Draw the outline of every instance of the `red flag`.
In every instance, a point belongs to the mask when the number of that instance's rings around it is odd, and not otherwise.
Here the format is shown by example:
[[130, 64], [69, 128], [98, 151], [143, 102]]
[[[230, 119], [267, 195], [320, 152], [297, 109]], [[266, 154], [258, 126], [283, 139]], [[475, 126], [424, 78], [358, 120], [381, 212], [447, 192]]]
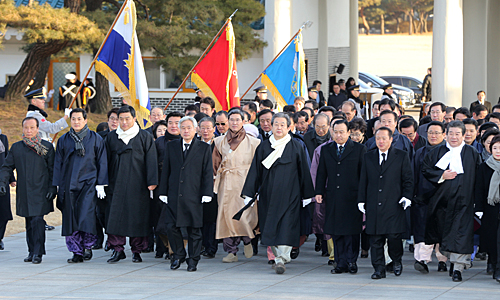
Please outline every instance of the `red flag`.
[[229, 21], [222, 34], [209, 52], [193, 70], [191, 79], [204, 94], [214, 99], [216, 106], [216, 110], [228, 110], [233, 107], [240, 105], [238, 81], [235, 53], [235, 41], [232, 24]]

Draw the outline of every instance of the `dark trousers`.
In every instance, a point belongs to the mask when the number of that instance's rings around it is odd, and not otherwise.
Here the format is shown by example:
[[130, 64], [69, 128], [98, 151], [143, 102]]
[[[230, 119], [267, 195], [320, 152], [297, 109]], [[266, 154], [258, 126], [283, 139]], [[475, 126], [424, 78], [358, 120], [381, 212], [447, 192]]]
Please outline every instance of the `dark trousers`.
[[45, 249], [45, 222], [42, 216], [35, 216], [31, 217], [25, 217], [26, 235], [26, 239], [28, 247], [28, 250], [31, 255], [42, 255], [46, 254]]
[[367, 251], [370, 249], [370, 238], [368, 234], [367, 235], [365, 230], [363, 230], [361, 234], [361, 249]]
[[6, 229], [6, 226], [8, 221], [4, 221], [6, 222], [2, 222], [0, 225], [0, 239], [1, 241], [4, 237]]
[[403, 253], [402, 232], [397, 234], [374, 235], [370, 235], [371, 257], [372, 265], [376, 271], [381, 271], [385, 270], [385, 265], [384, 246], [387, 238], [388, 246], [388, 252], [390, 257], [394, 263], [401, 263], [401, 260]]
[[356, 263], [359, 254], [360, 240], [360, 235], [358, 234], [356, 235], [345, 235], [333, 236], [334, 242], [335, 243], [334, 252], [335, 259], [338, 267], [345, 268], [347, 267], [349, 263]]
[[97, 200], [96, 213], [96, 222], [97, 238], [96, 245], [102, 245], [104, 241], [105, 218], [106, 201], [99, 199]]
[[[145, 237], [129, 237], [129, 245], [130, 243], [132, 253], [140, 253], [148, 247], [148, 238], [147, 236]], [[112, 249], [119, 252], [124, 251], [124, 246], [126, 243], [126, 237], [124, 236], [120, 236], [116, 235], [108, 234], [108, 237], [107, 242]]]
[[[188, 250], [189, 258], [187, 259], [188, 265], [192, 266], [196, 266], [200, 258], [201, 249], [202, 245], [202, 232], [201, 228], [186, 227], [188, 244]], [[179, 227], [176, 227], [174, 223], [169, 223], [167, 230], [167, 236], [171, 247], [173, 252], [173, 259], [178, 259], [182, 261], [186, 260], [186, 252], [183, 240], [183, 236]]]
[[214, 254], [217, 252], [218, 246], [217, 242], [215, 238], [216, 227], [216, 223], [214, 222], [212, 223], [205, 223], [202, 229], [203, 238], [203, 242], [202, 243], [204, 248], [207, 253]]

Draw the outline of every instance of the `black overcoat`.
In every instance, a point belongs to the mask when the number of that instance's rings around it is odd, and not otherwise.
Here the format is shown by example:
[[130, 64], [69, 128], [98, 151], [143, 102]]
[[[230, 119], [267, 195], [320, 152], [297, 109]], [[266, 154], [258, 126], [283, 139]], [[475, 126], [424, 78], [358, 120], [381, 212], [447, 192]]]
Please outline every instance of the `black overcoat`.
[[406, 231], [406, 214], [399, 202], [403, 196], [411, 201], [413, 194], [413, 174], [409, 158], [407, 152], [391, 147], [389, 150], [386, 163], [381, 167], [379, 161], [379, 150], [377, 149], [367, 152], [364, 156], [359, 184], [358, 203], [365, 203], [366, 217], [366, 233], [372, 235], [392, 234], [403, 233]]
[[302, 204], [302, 199], [308, 199], [314, 197], [314, 191], [306, 154], [302, 145], [296, 139], [291, 139], [286, 145], [282, 155], [269, 169], [265, 168], [262, 163], [274, 149], [271, 146], [269, 140], [264, 140], [257, 148], [241, 194], [252, 197], [260, 190], [258, 205], [258, 213], [262, 244], [269, 246], [285, 245], [298, 247], [300, 242], [300, 208]]
[[193, 139], [187, 155], [186, 159], [183, 158], [183, 139], [167, 142], [159, 192], [160, 195], [166, 195], [168, 198], [168, 204], [164, 204], [162, 210], [162, 217], [158, 222], [175, 223], [175, 227], [192, 227], [199, 228], [203, 226], [203, 205], [201, 201], [203, 196], [213, 197], [213, 172], [211, 146], [195, 138]]
[[362, 223], [363, 215], [358, 209], [358, 187], [362, 165], [363, 157], [366, 152], [366, 147], [349, 139], [346, 143], [342, 154], [339, 160], [337, 153], [338, 145], [334, 142], [325, 145], [321, 147], [321, 151], [316, 178], [316, 195], [325, 195], [324, 201], [326, 206], [324, 232], [331, 235], [351, 235], [360, 234], [362, 230]]
[[129, 141], [128, 145], [118, 138], [116, 131], [110, 132], [106, 138], [105, 142], [108, 159], [108, 166], [109, 186], [106, 198], [109, 212], [106, 222], [106, 233], [115, 235], [134, 237], [144, 237], [149, 235], [151, 231], [149, 221], [151, 197], [147, 186], [158, 185], [158, 169], [156, 149], [154, 142], [153, 136], [144, 130], [140, 130], [138, 134]]
[[422, 167], [422, 171], [425, 178], [434, 184], [435, 190], [429, 201], [425, 234], [425, 244], [432, 244], [440, 243], [440, 250], [445, 251], [463, 254], [473, 253], [474, 212], [474, 192], [476, 172], [480, 162], [480, 155], [474, 148], [468, 145], [464, 145], [461, 154], [462, 162], [464, 173], [458, 175], [454, 180], [446, 180], [442, 183], [438, 183], [444, 171], [435, 166], [445, 153], [449, 151], [445, 144], [434, 149], [425, 156]]
[[42, 140], [41, 142], [48, 150], [47, 154], [43, 156], [38, 155], [34, 150], [25, 145], [22, 140], [13, 144], [0, 171], [0, 184], [7, 186], [9, 182], [11, 174], [14, 168], [17, 172], [16, 201], [16, 215], [23, 217], [29, 217], [45, 215], [53, 211], [53, 201], [46, 200], [46, 196], [49, 191], [55, 194], [57, 189], [52, 183], [54, 162], [55, 152], [52, 143]]
[[86, 154], [82, 157], [75, 152], [75, 143], [69, 133], [64, 134], [58, 141], [54, 165], [54, 170], [53, 185], [58, 186], [57, 207], [62, 211], [62, 236], [70, 236], [76, 231], [81, 231], [97, 235], [96, 222], [96, 207], [97, 199], [95, 185], [108, 185], [107, 160], [106, 149], [103, 138], [93, 131], [89, 130], [83, 141]]
[[[3, 224], [8, 221], [13, 219], [12, 216], [10, 200], [10, 187], [7, 186], [6, 189], [8, 191], [4, 196], [0, 196], [0, 224]], [[0, 153], [0, 166], [4, 165], [5, 160], [8, 155], [9, 151], [9, 147], [8, 138], [4, 134], [0, 134], [0, 141], [4, 144], [5, 151]], [[9, 178], [7, 183], [15, 182], [15, 178], [12, 171]]]

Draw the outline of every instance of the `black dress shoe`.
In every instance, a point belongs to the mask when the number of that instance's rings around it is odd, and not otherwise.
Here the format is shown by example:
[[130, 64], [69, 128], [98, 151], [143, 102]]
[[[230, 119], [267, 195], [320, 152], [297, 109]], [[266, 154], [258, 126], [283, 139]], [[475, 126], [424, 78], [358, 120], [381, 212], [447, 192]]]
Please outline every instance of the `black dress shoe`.
[[390, 273], [394, 272], [394, 262], [392, 262], [386, 265], [386, 272], [392, 272]]
[[323, 251], [321, 255], [323, 257], [329, 257], [330, 255], [327, 251]]
[[332, 275], [333, 274], [338, 274], [347, 273], [349, 272], [348, 268], [338, 267], [338, 266], [331, 270]]
[[45, 230], [48, 231], [53, 230], [56, 228], [53, 226], [45, 224]]
[[358, 271], [358, 267], [356, 263], [355, 262], [353, 263], [348, 263], [348, 267], [349, 273], [354, 274], [356, 274]]
[[453, 273], [452, 280], [454, 282], [461, 282], [462, 280], [461, 272], [457, 270], [456, 269]]
[[439, 261], [441, 262], [438, 263], [438, 267], [437, 271], [440, 272], [446, 272], [447, 270], [446, 262]]
[[294, 248], [296, 249], [292, 249], [290, 254], [290, 258], [292, 259], [296, 259], [298, 256], [300, 252], [300, 248]]
[[452, 263], [450, 263], [449, 276], [452, 277], [453, 276], [454, 268], [454, 264]]
[[32, 262], [33, 258], [33, 256], [34, 255], [30, 254], [25, 258], [24, 257], [24, 262]]
[[275, 260], [268, 260], [268, 264], [273, 265], [275, 264]]
[[155, 255], [155, 258], [163, 258], [164, 253], [163, 252], [159, 252], [157, 251]]
[[175, 270], [179, 268], [181, 265], [183, 261], [182, 261], [179, 259], [174, 259], [176, 260], [172, 260], [170, 268], [172, 269], [170, 270]]
[[4, 244], [2, 240], [0, 238], [0, 250], [4, 250]]
[[413, 253], [414, 251], [414, 244], [409, 244], [409, 251]]
[[34, 255], [32, 261], [33, 264], [40, 264], [42, 261], [42, 255]]
[[487, 264], [487, 268], [486, 271], [488, 275], [493, 275], [494, 272], [496, 268], [496, 265], [494, 264]]
[[83, 256], [83, 259], [86, 260], [91, 260], [93, 256], [93, 253], [91, 249], [85, 249]]
[[360, 257], [363, 258], [368, 258], [368, 251], [366, 250], [362, 250], [361, 253]]
[[315, 252], [317, 252], [321, 251], [322, 247], [322, 240], [318, 238], [317, 237], [315, 244]]
[[144, 253], [150, 253], [154, 251], [154, 245], [152, 245], [148, 246], [145, 250], [141, 251]]
[[135, 264], [136, 263], [142, 262], [142, 257], [141, 259], [140, 253], [133, 253], [132, 260]]
[[74, 254], [73, 257], [67, 260], [68, 263], [80, 263], [84, 262], [84, 257], [82, 255]]
[[113, 251], [113, 253], [110, 259], [107, 260], [108, 263], [115, 263], [121, 260], [126, 258], [124, 251], [119, 251], [121, 252], [115, 251]]
[[189, 272], [193, 272], [197, 271], [197, 267], [192, 265], [188, 265], [187, 270]]
[[333, 268], [337, 267], [337, 264], [335, 260], [329, 260], [328, 263], [328, 265], [335, 267]]
[[171, 257], [170, 258], [170, 253], [168, 251], [168, 247], [167, 250], [165, 253], [165, 259], [170, 259]]
[[496, 269], [495, 270], [493, 275], [493, 279], [494, 279], [498, 282], [500, 283], [500, 269], [498, 268]]
[[485, 252], [478, 252], [475, 257], [476, 260], [486, 260], [487, 258], [487, 253]]
[[95, 244], [93, 247], [92, 245], [92, 249], [96, 250], [101, 249], [103, 248], [102, 243], [99, 243]]
[[211, 252], [207, 252], [204, 256], [206, 258], [210, 259], [215, 258], [215, 254]]
[[200, 255], [205, 256], [207, 252], [204, 250], [203, 249], [200, 253]]
[[400, 276], [402, 274], [403, 266], [401, 262], [397, 263], [394, 263], [394, 272], [395, 276]]
[[386, 278], [386, 272], [384, 271], [376, 271], [372, 274], [371, 279], [379, 279]]
[[107, 252], [110, 250], [111, 250], [111, 249], [110, 245], [106, 242], [104, 247], [104, 251]]
[[414, 267], [415, 269], [416, 270], [424, 274], [430, 273], [427, 265], [424, 261], [415, 261]]

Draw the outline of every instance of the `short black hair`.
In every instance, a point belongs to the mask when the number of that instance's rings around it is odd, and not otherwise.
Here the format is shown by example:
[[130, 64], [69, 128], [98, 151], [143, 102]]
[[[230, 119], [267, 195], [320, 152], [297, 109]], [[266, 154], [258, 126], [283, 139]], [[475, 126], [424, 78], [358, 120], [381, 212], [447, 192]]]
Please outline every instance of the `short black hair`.
[[487, 107], [483, 105], [479, 105], [481, 104], [477, 105], [476, 105], [473, 112], [477, 117], [482, 111], [488, 111]]
[[492, 111], [496, 109], [500, 109], [500, 104], [497, 104], [492, 107]]
[[322, 82], [318, 80], [316, 80], [313, 82], [313, 86], [316, 86], [318, 84], [322, 84]]
[[428, 115], [424, 117], [419, 120], [419, 125], [421, 126], [425, 124], [430, 123], [432, 120], [430, 115]]
[[467, 118], [462, 121], [464, 125], [474, 125], [477, 131], [479, 124], [478, 126], [478, 122], [474, 119], [470, 118]]
[[361, 118], [353, 118], [349, 123], [349, 129], [352, 131], [358, 130], [364, 134], [366, 133], [367, 129], [367, 125], [365, 121]]
[[116, 114], [118, 117], [118, 114], [119, 108], [115, 108], [117, 107], [113, 108], [107, 112], [107, 118], [109, 119], [112, 113], [113, 115], [113, 113]]
[[[489, 137], [493, 135], [494, 136], [500, 134], [500, 132], [499, 130], [495, 128], [490, 128], [492, 129], [488, 129], [481, 137], [481, 143], [484, 147], [484, 144], [488, 138]], [[490, 151], [491, 153], [491, 149], [490, 147]]]
[[295, 113], [296, 111], [296, 109], [294, 105], [287, 105], [283, 107], [283, 112], [290, 112]]
[[294, 123], [298, 123], [298, 119], [301, 117], [305, 117], [305, 119], [306, 123], [309, 119], [309, 114], [306, 114], [308, 113], [302, 110], [300, 111], [295, 113], [293, 117], [293, 119]]
[[74, 112], [75, 113], [82, 113], [83, 118], [86, 120], [87, 118], [87, 113], [84, 109], [80, 108], [74, 108], [76, 109], [72, 109], [70, 113], [70, 120]]
[[256, 113], [258, 109], [257, 110], [257, 105], [253, 102], [247, 102], [242, 106], [248, 106], [249, 110]]
[[168, 127], [167, 121], [163, 120], [158, 120], [160, 121], [155, 122], [155, 124], [153, 124], [152, 128], [152, 132], [155, 139], [159, 138], [158, 137], [156, 133], [157, 128], [161, 125], [166, 126], [164, 127]]
[[251, 118], [251, 114], [249, 112], [242, 110], [242, 111], [247, 118], [249, 122]]
[[210, 117], [206, 114], [201, 112], [199, 113], [198, 113], [193, 116], [195, 120], [199, 123], [200, 120], [206, 117]]
[[272, 101], [268, 99], [264, 99], [259, 102], [259, 106], [262, 106], [267, 107], [271, 109], [275, 108], [274, 107], [274, 105]]
[[304, 107], [300, 110], [302, 111], [307, 110], [309, 110], [311, 114], [311, 117], [314, 117], [315, 114], [314, 109], [313, 109], [309, 107]]
[[418, 127], [417, 122], [412, 118], [407, 118], [403, 120], [399, 123], [399, 129], [413, 127], [415, 132], [417, 131]]
[[341, 119], [339, 120], [335, 120], [331, 126], [332, 128], [333, 129], [335, 125], [339, 125], [344, 124], [349, 132], [351, 128], [349, 122], [347, 120]]
[[450, 113], [454, 112], [456, 109], [457, 108], [449, 106], [446, 108], [446, 112], [447, 114]]
[[[465, 127], [464, 123], [462, 121], [454, 120], [456, 121], [451, 121], [448, 125], [446, 129], [446, 133], [448, 133], [451, 127], [452, 128], [460, 128], [462, 132], [462, 135], [464, 135], [466, 130]], [[466, 118], [464, 121], [467, 120]], [[477, 122], [476, 123], [477, 125]]]
[[379, 110], [381, 106], [386, 105], [390, 105], [391, 111], [394, 111], [396, 107], [396, 103], [391, 99], [386, 99], [388, 98], [381, 100], [380, 99], [379, 106]]
[[488, 122], [492, 119], [490, 118], [495, 118], [500, 120], [500, 113], [496, 112], [493, 112], [489, 114], [488, 115], [485, 119], [486, 122]]
[[340, 84], [337, 82], [335, 83], [331, 86], [336, 86], [336, 85], [340, 87]]
[[467, 118], [471, 118], [471, 114], [468, 108], [464, 107], [459, 107], [461, 108], [456, 109], [453, 114], [453, 118], [456, 119], [456, 115], [458, 114], [462, 114], [466, 116]]
[[477, 92], [477, 96], [478, 95], [481, 93], [485, 93], [485, 91], [483, 90], [481, 90]]
[[198, 106], [193, 104], [189, 105], [187, 105], [184, 110], [184, 113], [186, 113], [186, 111], [196, 111], [194, 112], [199, 113], [200, 111]]
[[273, 115], [274, 115], [274, 112], [269, 109], [266, 109], [262, 110], [258, 113], [257, 120], [260, 120], [260, 117], [263, 115], [270, 113]]
[[229, 119], [231, 115], [236, 115], [236, 114], [240, 116], [242, 121], [244, 120], [244, 115], [242, 110], [238, 109], [235, 109], [231, 110], [228, 114], [228, 119]]
[[376, 105], [378, 105], [380, 108], [380, 104], [381, 100], [377, 100], [372, 103], [372, 107]]
[[36, 125], [37, 129], [39, 127], [39, 123], [38, 119], [34, 118], [36, 117], [31, 117], [31, 116], [29, 117], [25, 117], [22, 121], [22, 125], [24, 125], [24, 122], [28, 120], [34, 120], [36, 121]]
[[222, 111], [217, 112], [214, 117], [215, 120], [217, 116], [219, 116], [223, 115], [227, 118], [229, 118], [228, 112], [222, 110]]
[[431, 104], [429, 108], [429, 113], [433, 107], [440, 106], [442, 112], [445, 112], [446, 110], [446, 105], [440, 102], [435, 102]]
[[479, 132], [484, 131], [486, 131], [493, 128], [499, 129], [498, 125], [492, 122], [486, 122], [480, 125], [482, 126], [479, 126]]
[[376, 130], [374, 136], [376, 136], [376, 134], [380, 131], [387, 131], [389, 134], [389, 138], [392, 138], [393, 137], [393, 133], [392, 130], [387, 127], [380, 127], [380, 128]]
[[136, 112], [134, 108], [132, 106], [128, 105], [125, 105], [121, 107], [118, 112], [118, 116], [123, 113], [130, 113], [133, 118], [137, 117], [136, 116]]
[[209, 104], [213, 110], [215, 107], [215, 101], [210, 97], [205, 97], [200, 100], [200, 104]]
[[319, 108], [319, 103], [317, 101], [313, 100], [309, 100], [305, 101], [305, 104], [309, 104], [310, 102], [313, 106], [313, 110], [315, 110]]
[[169, 118], [174, 117], [180, 117], [180, 118], [184, 117], [184, 114], [178, 111], [173, 111], [175, 112], [170, 112], [166, 117], [167, 124], [169, 119]]
[[98, 133], [99, 132], [105, 131], [109, 129], [109, 126], [107, 122], [101, 122], [101, 124], [100, 122], [96, 128], [96, 132]]
[[442, 133], [444, 133], [446, 129], [446, 125], [445, 127], [444, 123], [437, 121], [432, 121], [428, 123], [427, 130], [425, 131], [428, 131], [431, 126], [438, 126], [442, 129]]
[[389, 111], [385, 110], [381, 112], [379, 116], [379, 120], [383, 115], [390, 114], [394, 117], [395, 122], [399, 121], [398, 120], [398, 117], [396, 113], [393, 111]]
[[318, 112], [319, 113], [321, 113], [325, 111], [328, 111], [332, 113], [332, 115], [335, 114], [336, 110], [334, 107], [330, 106], [324, 106], [320, 108]]
[[500, 143], [500, 135], [495, 135], [495, 136], [492, 140], [490, 144], [490, 153], [491, 151], [491, 150], [494, 144], [498, 143], [499, 141]]

